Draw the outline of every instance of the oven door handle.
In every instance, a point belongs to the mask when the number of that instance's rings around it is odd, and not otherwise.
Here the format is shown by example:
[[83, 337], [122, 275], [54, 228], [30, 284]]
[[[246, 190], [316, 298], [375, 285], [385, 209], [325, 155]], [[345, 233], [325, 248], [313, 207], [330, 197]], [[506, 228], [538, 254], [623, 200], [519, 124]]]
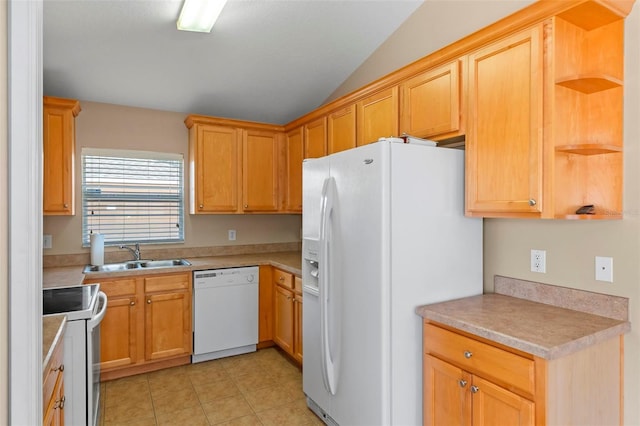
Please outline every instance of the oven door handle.
[[87, 325], [89, 329], [93, 329], [98, 326], [104, 317], [106, 313], [107, 305], [107, 295], [103, 292], [99, 290], [97, 303], [99, 307], [101, 303], [100, 310], [92, 318], [87, 321]]

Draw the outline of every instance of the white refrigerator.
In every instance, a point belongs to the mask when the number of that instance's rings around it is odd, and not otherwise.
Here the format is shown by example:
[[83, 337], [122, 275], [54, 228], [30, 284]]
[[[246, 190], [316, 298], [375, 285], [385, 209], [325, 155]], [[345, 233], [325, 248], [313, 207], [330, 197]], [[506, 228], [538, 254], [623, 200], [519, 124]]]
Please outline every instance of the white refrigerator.
[[422, 425], [422, 348], [421, 318], [413, 311], [418, 306], [482, 293], [482, 219], [464, 217], [464, 151], [389, 139], [316, 159], [304, 160], [303, 169], [303, 386], [308, 406], [328, 424], [349, 425]]

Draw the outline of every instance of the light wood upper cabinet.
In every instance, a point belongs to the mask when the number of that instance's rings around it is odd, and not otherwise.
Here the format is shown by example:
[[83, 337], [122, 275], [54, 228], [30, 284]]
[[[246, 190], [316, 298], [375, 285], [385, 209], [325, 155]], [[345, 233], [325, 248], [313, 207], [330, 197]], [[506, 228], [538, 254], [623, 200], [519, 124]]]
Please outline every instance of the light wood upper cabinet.
[[280, 211], [280, 194], [282, 175], [284, 153], [282, 149], [284, 134], [281, 127], [272, 125], [211, 117], [189, 115], [185, 121], [189, 134], [190, 194], [190, 214], [201, 214], [232, 213], [236, 214], [262, 212], [267, 213], [276, 213]]
[[75, 122], [75, 118], [81, 110], [79, 102], [75, 100], [48, 97], [44, 97], [43, 105], [43, 215], [71, 215], [75, 214], [74, 203], [75, 199], [74, 194]]
[[[548, 123], [547, 143], [550, 149], [549, 160], [555, 166], [547, 172], [554, 178], [550, 182], [547, 217], [579, 219], [608, 218], [622, 218], [623, 158], [623, 116], [624, 20], [601, 6], [595, 6], [590, 14], [584, 15], [569, 11], [554, 18], [549, 24], [554, 48], [549, 58], [547, 97], [549, 106], [545, 106], [546, 110], [553, 111]], [[592, 214], [576, 214], [577, 209], [585, 205], [594, 205]]]
[[304, 133], [302, 125], [292, 131], [288, 132], [285, 138], [285, 150], [286, 172], [284, 194], [284, 206], [285, 210], [298, 213], [302, 211], [302, 164], [304, 157], [304, 144], [303, 137]]
[[487, 216], [489, 212], [503, 214], [519, 213], [539, 217], [542, 210], [543, 126], [543, 29], [541, 24], [501, 40], [469, 54], [469, 120], [466, 141], [466, 208], [469, 215]]
[[330, 154], [356, 147], [356, 109], [354, 104], [343, 108], [328, 115], [327, 120], [328, 135], [327, 142], [327, 153]]
[[360, 101], [356, 105], [356, 110], [357, 128], [356, 132], [357, 138], [357, 145], [359, 146], [375, 142], [382, 137], [390, 137], [399, 136], [398, 130], [399, 112], [399, 100], [397, 87], [394, 87], [381, 91]]
[[327, 121], [326, 117], [322, 117], [304, 125], [304, 158], [317, 158], [325, 156], [327, 153]]
[[414, 136], [435, 139], [448, 138], [464, 134], [463, 96], [464, 92], [462, 87], [464, 66], [466, 62], [466, 57], [429, 70], [407, 80], [400, 84], [402, 104], [401, 117], [401, 132]]
[[241, 164], [239, 132], [236, 128], [207, 124], [195, 123], [189, 132], [190, 195], [190, 214], [206, 213], [237, 212], [239, 204], [239, 183]]
[[278, 210], [278, 157], [279, 152], [278, 147], [279, 133], [260, 130], [247, 129], [243, 130], [242, 161], [242, 196], [243, 202], [242, 207], [244, 212], [273, 212]]

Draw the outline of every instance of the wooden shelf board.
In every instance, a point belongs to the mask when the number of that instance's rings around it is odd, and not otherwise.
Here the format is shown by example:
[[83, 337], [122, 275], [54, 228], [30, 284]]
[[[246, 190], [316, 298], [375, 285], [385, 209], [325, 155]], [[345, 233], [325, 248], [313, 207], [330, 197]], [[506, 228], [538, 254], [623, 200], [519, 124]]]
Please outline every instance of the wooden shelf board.
[[613, 145], [603, 144], [576, 144], [574, 145], [562, 145], [555, 148], [556, 152], [562, 152], [583, 155], [595, 155], [622, 152], [622, 147]]
[[588, 31], [611, 23], [624, 17], [624, 12], [620, 11], [615, 11], [595, 2], [586, 2], [557, 15], [563, 19], [570, 22], [575, 25]]
[[564, 87], [584, 93], [589, 94], [611, 89], [616, 87], [620, 87], [623, 85], [623, 81], [610, 75], [600, 74], [587, 74], [583, 75], [578, 75], [561, 78], [556, 80], [556, 84], [560, 85]]
[[610, 214], [568, 214], [564, 215], [560, 214], [555, 216], [556, 219], [577, 220], [615, 220], [623, 218], [621, 213]]

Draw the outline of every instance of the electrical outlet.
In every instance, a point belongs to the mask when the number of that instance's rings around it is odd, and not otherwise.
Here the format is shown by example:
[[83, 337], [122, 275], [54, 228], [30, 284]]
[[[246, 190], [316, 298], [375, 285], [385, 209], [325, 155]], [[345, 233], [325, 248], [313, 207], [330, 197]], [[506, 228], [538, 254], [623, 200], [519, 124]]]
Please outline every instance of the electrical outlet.
[[51, 249], [52, 247], [52, 235], [48, 234], [44, 234], [43, 237], [43, 249]]
[[232, 229], [228, 230], [228, 240], [231, 241], [235, 241], [236, 239], [236, 231], [235, 229]]
[[609, 257], [605, 257], [595, 256], [595, 279], [599, 281], [613, 282], [613, 258]]
[[531, 259], [530, 257], [531, 264], [531, 272], [546, 273], [546, 250], [535, 250], [531, 249]]

